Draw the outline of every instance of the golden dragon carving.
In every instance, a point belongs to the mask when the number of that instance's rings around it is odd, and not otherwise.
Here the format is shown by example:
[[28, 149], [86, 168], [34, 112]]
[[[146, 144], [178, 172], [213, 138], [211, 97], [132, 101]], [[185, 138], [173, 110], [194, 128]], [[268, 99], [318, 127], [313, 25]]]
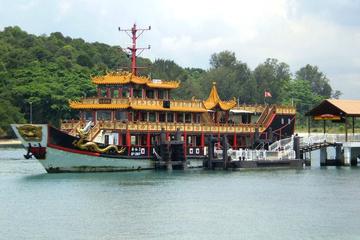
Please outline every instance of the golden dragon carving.
[[85, 140], [87, 136], [88, 133], [86, 133], [82, 130], [78, 128], [76, 130], [80, 138], [79, 140], [75, 140], [73, 143], [73, 145], [82, 150], [86, 150], [95, 152], [100, 153], [107, 153], [111, 150], [113, 150], [118, 154], [119, 154], [123, 153], [126, 149], [127, 148], [123, 147], [119, 150], [117, 146], [112, 144], [104, 148], [100, 148], [95, 142], [85, 142]]

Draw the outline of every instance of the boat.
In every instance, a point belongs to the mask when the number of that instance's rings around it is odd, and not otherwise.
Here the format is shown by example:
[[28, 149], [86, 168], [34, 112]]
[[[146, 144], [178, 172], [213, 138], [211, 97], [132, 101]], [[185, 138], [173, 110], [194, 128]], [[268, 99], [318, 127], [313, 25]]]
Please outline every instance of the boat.
[[134, 24], [132, 28], [125, 30], [130, 32], [133, 42], [132, 46], [128, 48], [131, 53], [131, 72], [119, 71], [106, 73], [105, 75], [92, 77], [91, 82], [97, 86], [97, 96], [83, 98], [79, 101], [69, 101], [70, 108], [79, 112], [79, 119], [62, 120], [59, 130], [47, 124], [12, 124], [13, 130], [27, 150], [25, 158], [36, 157], [48, 172], [87, 172], [132, 170], [162, 168], [169, 165], [181, 168], [190, 167], [202, 167], [203, 160], [207, 152], [206, 139], [211, 136], [218, 137], [220, 144], [220, 137], [226, 135], [232, 149], [252, 149], [266, 146], [275, 141], [292, 135], [295, 127], [295, 108], [291, 106], [260, 104], [253, 105], [239, 104], [236, 99], [222, 100], [219, 96], [215, 81], [207, 99], [203, 100], [193, 98], [189, 100], [176, 100], [171, 97], [171, 91], [180, 87], [181, 81], [156, 79], [138, 74], [138, 67], [136, 63], [137, 50], [142, 49], [136, 47], [136, 40], [146, 29], [140, 29]]

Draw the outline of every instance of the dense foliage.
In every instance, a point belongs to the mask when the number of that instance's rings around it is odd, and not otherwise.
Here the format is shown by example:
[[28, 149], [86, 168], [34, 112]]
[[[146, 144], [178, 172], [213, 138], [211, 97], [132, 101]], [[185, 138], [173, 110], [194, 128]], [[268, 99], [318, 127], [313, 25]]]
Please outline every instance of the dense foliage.
[[[77, 112], [72, 112], [68, 106], [68, 99], [79, 99], [85, 96], [91, 96], [95, 94], [95, 88], [90, 81], [90, 76], [101, 74], [129, 66], [129, 58], [119, 47], [98, 43], [88, 43], [81, 39], [75, 39], [63, 36], [59, 31], [48, 35], [37, 36], [29, 34], [17, 27], [6, 27], [0, 34], [0, 138], [11, 134], [9, 123], [29, 121], [29, 109], [31, 104], [33, 111], [33, 122], [58, 125], [60, 119], [65, 119], [75, 117]], [[338, 97], [341, 93], [337, 91], [333, 91], [326, 76], [315, 66], [308, 65], [298, 70], [293, 78], [288, 65], [275, 59], [268, 59], [253, 70], [249, 68], [247, 64], [237, 59], [234, 53], [227, 51], [212, 54], [210, 61], [210, 69], [206, 70], [195, 68], [183, 68], [170, 60], [157, 59], [153, 62], [145, 58], [138, 58], [138, 64], [142, 66], [149, 66], [140, 74], [167, 80], [181, 80], [183, 86], [171, 95], [176, 99], [194, 97], [206, 99], [213, 82], [217, 82], [220, 97], [227, 99], [235, 97], [242, 103], [263, 103], [266, 99], [267, 103], [294, 103], [298, 106], [298, 110], [302, 115], [312, 105], [325, 98], [333, 96]], [[270, 91], [273, 97], [264, 99], [264, 91]]]

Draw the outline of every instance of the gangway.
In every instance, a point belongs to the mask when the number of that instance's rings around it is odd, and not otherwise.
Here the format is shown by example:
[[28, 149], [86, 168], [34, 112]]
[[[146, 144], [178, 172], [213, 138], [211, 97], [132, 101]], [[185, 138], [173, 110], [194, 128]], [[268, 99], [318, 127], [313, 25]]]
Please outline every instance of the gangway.
[[[322, 134], [320, 135], [314, 135], [306, 137], [300, 137], [296, 135], [289, 138], [283, 139], [275, 142], [269, 146], [269, 151], [278, 151], [288, 149], [292, 149], [299, 152], [298, 156], [302, 159], [310, 159], [312, 151], [320, 150], [320, 164], [328, 166], [329, 165], [357, 165], [357, 157], [360, 157], [360, 134], [354, 134], [346, 138], [346, 136], [342, 134]], [[335, 147], [335, 159], [327, 159], [327, 147]], [[298, 142], [294, 144], [294, 140], [297, 136]], [[309, 154], [306, 156], [304, 155]]]

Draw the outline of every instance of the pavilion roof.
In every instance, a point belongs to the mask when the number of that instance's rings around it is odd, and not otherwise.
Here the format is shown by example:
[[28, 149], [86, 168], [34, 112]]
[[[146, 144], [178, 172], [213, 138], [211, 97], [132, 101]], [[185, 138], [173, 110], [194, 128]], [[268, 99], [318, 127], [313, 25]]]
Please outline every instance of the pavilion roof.
[[92, 78], [92, 83], [97, 84], [110, 84], [108, 85], [115, 84], [124, 84], [131, 83], [143, 85], [146, 85], [151, 88], [155, 88], [172, 89], [178, 88], [180, 85], [180, 81], [166, 81], [155, 79], [153, 79], [153, 80], [148, 77], [142, 76], [137, 76], [127, 72], [112, 72], [102, 76], [97, 76]]
[[319, 116], [329, 114], [336, 116], [352, 116], [357, 117], [355, 116], [360, 116], [360, 100], [354, 100], [332, 99], [326, 99], [312, 109], [308, 112], [307, 111], [306, 115], [311, 116]]

